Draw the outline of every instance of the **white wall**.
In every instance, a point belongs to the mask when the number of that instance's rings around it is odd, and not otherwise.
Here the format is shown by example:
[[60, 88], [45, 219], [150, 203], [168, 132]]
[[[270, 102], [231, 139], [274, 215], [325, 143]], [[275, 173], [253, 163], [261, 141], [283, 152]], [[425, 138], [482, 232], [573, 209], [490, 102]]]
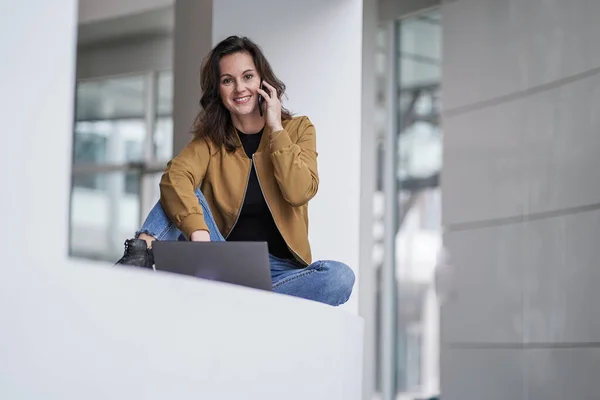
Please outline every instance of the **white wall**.
[[0, 312], [2, 319], [0, 334], [0, 399], [78, 400], [83, 399], [170, 399], [359, 400], [361, 391], [362, 322], [359, 318], [326, 305], [293, 297], [139, 269], [114, 268], [85, 264], [49, 269], [38, 268], [37, 274], [29, 276], [24, 263], [10, 265], [18, 271], [9, 279], [0, 281]]
[[[0, 148], [0, 168], [3, 172], [0, 205], [3, 228], [0, 234], [0, 248], [7, 250], [3, 254], [3, 265], [14, 265], [13, 260], [25, 261], [19, 265], [25, 268], [32, 262], [42, 262], [47, 266], [66, 259], [67, 249], [71, 154], [75, 59], [76, 0], [66, 0], [59, 3], [40, 0], [32, 0], [25, 6], [16, 5], [11, 2], [0, 2], [0, 52], [7, 61], [0, 63], [0, 78], [2, 82], [0, 93], [1, 132], [3, 144]], [[0, 282], [11, 282], [10, 267], [5, 267]]]
[[[358, 277], [359, 253], [359, 208], [361, 165], [361, 110], [363, 1], [359, 0], [321, 0], [289, 1], [263, 0], [246, 3], [235, 0], [218, 0], [213, 4], [213, 40], [214, 44], [232, 34], [248, 36], [261, 46], [279, 78], [286, 83], [289, 100], [284, 105], [299, 115], [307, 115], [316, 126], [320, 183], [319, 194], [310, 202], [310, 237], [314, 259], [337, 259], [351, 266]], [[357, 312], [358, 283], [347, 307]]]

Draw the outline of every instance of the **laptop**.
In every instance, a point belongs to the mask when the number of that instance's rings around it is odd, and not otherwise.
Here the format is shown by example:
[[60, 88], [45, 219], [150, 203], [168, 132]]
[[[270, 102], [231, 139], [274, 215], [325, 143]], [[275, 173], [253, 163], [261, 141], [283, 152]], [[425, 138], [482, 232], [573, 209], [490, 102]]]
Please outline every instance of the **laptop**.
[[269, 262], [267, 242], [202, 242], [180, 241], [154, 241], [152, 246], [156, 270], [180, 274], [270, 291], [272, 290], [272, 283]]

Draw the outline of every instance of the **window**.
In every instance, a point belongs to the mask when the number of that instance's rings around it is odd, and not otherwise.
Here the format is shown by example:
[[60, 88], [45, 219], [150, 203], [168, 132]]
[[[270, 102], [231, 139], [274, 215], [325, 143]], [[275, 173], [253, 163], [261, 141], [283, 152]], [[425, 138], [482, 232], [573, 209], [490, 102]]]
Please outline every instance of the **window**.
[[378, 70], [379, 110], [378, 127], [379, 153], [378, 182], [375, 197], [375, 248], [373, 252], [374, 264], [378, 271], [377, 338], [378, 364], [378, 385], [385, 398], [426, 398], [439, 394], [438, 359], [439, 334], [437, 321], [439, 314], [433, 285], [436, 257], [441, 245], [441, 209], [440, 176], [442, 161], [442, 132], [440, 128], [441, 28], [439, 9], [425, 13], [400, 20], [381, 30], [379, 39]]
[[158, 197], [156, 186], [158, 177], [164, 168], [165, 162], [172, 157], [172, 72], [151, 72], [142, 74], [82, 81], [77, 82], [73, 154], [73, 171], [70, 218], [70, 255], [115, 262], [122, 255], [124, 239], [132, 236], [141, 223], [141, 219]]

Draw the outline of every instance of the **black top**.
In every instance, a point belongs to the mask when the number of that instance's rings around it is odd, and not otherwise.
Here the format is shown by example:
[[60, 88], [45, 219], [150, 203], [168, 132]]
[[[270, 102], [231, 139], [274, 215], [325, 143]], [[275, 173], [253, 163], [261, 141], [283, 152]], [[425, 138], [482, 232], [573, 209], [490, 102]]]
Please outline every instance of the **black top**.
[[[242, 208], [236, 224], [227, 238], [227, 241], [262, 241], [267, 242], [270, 254], [280, 258], [292, 259], [294, 258], [286, 244], [274, 221], [273, 217], [264, 198], [253, 163]], [[251, 158], [258, 148], [261, 140], [263, 131], [262, 130], [258, 133], [254, 134], [246, 134], [239, 131], [239, 136], [246, 155]]]

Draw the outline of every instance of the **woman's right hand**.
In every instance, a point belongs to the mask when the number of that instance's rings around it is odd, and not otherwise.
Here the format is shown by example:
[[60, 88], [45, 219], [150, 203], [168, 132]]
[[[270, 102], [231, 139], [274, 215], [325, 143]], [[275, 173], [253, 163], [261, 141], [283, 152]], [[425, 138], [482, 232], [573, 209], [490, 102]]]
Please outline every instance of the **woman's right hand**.
[[210, 236], [209, 231], [205, 230], [197, 230], [191, 233], [190, 240], [196, 242], [209, 242], [210, 240]]

